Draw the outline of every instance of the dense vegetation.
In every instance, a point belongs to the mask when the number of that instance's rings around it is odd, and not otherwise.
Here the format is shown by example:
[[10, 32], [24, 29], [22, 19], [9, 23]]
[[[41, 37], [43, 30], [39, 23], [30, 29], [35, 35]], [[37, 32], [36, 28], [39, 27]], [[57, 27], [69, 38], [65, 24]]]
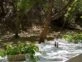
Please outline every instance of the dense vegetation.
[[36, 25], [40, 25], [40, 26], [44, 27], [44, 28], [40, 36], [40, 39], [43, 39], [43, 40], [40, 40], [40, 42], [44, 41], [44, 39], [45, 38], [48, 33], [46, 32], [50, 31], [47, 29], [51, 29], [48, 27], [51, 25], [55, 25], [52, 27], [56, 27], [54, 26], [56, 25], [60, 26], [58, 27], [63, 26], [60, 28], [65, 27], [75, 29], [80, 29], [81, 31], [81, 28], [76, 25], [78, 24], [82, 26], [80, 22], [81, 22], [81, 16], [82, 18], [81, 14], [82, 10], [81, 4], [81, 0], [57, 0], [58, 1], [52, 0], [35, 0], [37, 1], [31, 0], [7, 0], [9, 1], [5, 0], [1, 0], [3, 1], [0, 1], [0, 11], [1, 9], [0, 14], [0, 33], [3, 34], [7, 33], [8, 32], [13, 33], [15, 34], [15, 38], [18, 38], [19, 37], [18, 34], [19, 33], [23, 31], [27, 31], [29, 27]]
[[[38, 41], [40, 43], [45, 41], [45, 39], [51, 39], [61, 37], [61, 36], [67, 40], [71, 41], [75, 41], [73, 42], [77, 43], [77, 41], [82, 40], [82, 32], [81, 34], [82, 28], [82, 0], [0, 0], [0, 40], [1, 38], [0, 43], [2, 46], [3, 49], [5, 43], [8, 41], [8, 42], [12, 42], [16, 44], [18, 41], [23, 42], [28, 41], [26, 42], [30, 41], [33, 42]], [[22, 51], [16, 50], [18, 51], [13, 50], [13, 54], [19, 53], [17, 52], [23, 53], [27, 52], [26, 50]], [[71, 34], [65, 34], [66, 32], [70, 32], [68, 31], [74, 32]], [[13, 48], [8, 47], [11, 48], [7, 50], [10, 52], [5, 54], [12, 54], [9, 50]], [[1, 52], [0, 55], [5, 55], [2, 53], [3, 51], [2, 49], [0, 52]], [[52, 34], [53, 38], [50, 38], [50, 36], [51, 32]], [[22, 45], [19, 47], [18, 45], [16, 48], [20, 49], [20, 48]], [[34, 55], [34, 51], [30, 51], [33, 53]], [[10, 35], [9, 36], [9, 39], [8, 36], [7, 36], [5, 35]], [[30, 35], [33, 34], [32, 36]], [[36, 34], [38, 35], [33, 35]], [[28, 47], [31, 48], [33, 47]], [[77, 34], [76, 32], [77, 30]], [[22, 32], [22, 36], [21, 34]], [[6, 36], [6, 37], [5, 39], [5, 36]], [[53, 33], [54, 32], [56, 33]], [[63, 35], [64, 34], [66, 35]], [[13, 47], [14, 49], [14, 46]]]
[[[39, 49], [36, 45], [32, 44], [27, 44], [18, 42], [20, 43], [16, 44], [7, 44], [5, 47], [5, 49], [0, 49], [0, 56], [3, 57], [7, 55], [7, 57], [11, 56], [9, 57], [12, 58], [11, 57], [15, 55], [20, 55], [18, 57], [14, 58], [13, 59], [14, 60], [16, 60], [16, 58], [20, 58], [22, 54], [23, 56], [24, 54], [23, 58], [25, 58], [25, 54], [28, 58], [29, 58], [30, 62], [36, 62], [38, 58], [35, 56], [35, 52], [39, 51]], [[9, 59], [10, 61], [11, 59]], [[22, 59], [21, 58], [21, 60], [22, 60]], [[26, 60], [27, 59], [25, 59], [25, 60]]]

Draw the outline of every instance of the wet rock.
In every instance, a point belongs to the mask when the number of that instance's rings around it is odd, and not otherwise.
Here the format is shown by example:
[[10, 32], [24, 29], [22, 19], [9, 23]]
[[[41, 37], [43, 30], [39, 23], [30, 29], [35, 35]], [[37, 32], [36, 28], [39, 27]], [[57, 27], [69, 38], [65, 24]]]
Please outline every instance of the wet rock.
[[82, 62], [82, 54], [81, 54], [77, 56], [72, 58], [65, 62]]

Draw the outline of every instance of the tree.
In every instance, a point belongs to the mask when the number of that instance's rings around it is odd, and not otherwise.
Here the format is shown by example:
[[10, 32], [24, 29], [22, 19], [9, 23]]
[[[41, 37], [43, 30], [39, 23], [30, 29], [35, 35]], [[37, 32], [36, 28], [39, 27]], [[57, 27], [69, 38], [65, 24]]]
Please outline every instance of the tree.
[[[31, 22], [35, 22], [34, 19], [37, 19], [36, 17], [39, 16], [38, 18], [39, 20], [40, 18], [40, 14], [41, 16], [39, 9], [37, 8], [41, 8], [39, 6], [39, 4], [40, 6], [43, 1], [44, 0], [35, 0], [37, 1], [31, 0], [10, 0], [6, 1], [8, 0], [2, 0], [4, 1], [1, 0], [0, 3], [1, 3], [0, 8], [1, 12], [0, 13], [1, 17], [0, 18], [1, 21], [0, 22], [1, 26], [0, 24], [1, 28], [3, 26], [5, 30], [3, 31], [9, 31], [14, 33], [15, 34], [15, 38], [18, 38], [19, 37], [18, 34], [20, 31], [24, 31], [27, 30], [28, 25], [31, 25]], [[34, 13], [34, 11], [38, 12], [34, 14], [31, 14]], [[31, 12], [32, 9], [32, 13]], [[3, 30], [2, 28], [1, 30]], [[4, 3], [6, 4], [3, 4]], [[38, 7], [37, 5], [38, 4]], [[32, 20], [34, 21], [31, 21]]]
[[50, 22], [54, 19], [54, 20], [58, 18], [64, 14], [65, 14], [67, 10], [71, 5], [74, 1], [75, 0], [69, 0], [68, 4], [66, 5], [65, 6], [65, 7], [58, 12], [53, 15], [52, 16], [53, 11], [52, 13], [53, 4], [51, 4], [55, 1], [53, 0], [48, 0], [50, 6], [48, 8], [48, 14], [46, 18], [46, 21], [45, 26], [43, 30], [40, 35], [40, 38], [39, 43], [44, 42], [44, 41], [49, 30], [49, 26]]

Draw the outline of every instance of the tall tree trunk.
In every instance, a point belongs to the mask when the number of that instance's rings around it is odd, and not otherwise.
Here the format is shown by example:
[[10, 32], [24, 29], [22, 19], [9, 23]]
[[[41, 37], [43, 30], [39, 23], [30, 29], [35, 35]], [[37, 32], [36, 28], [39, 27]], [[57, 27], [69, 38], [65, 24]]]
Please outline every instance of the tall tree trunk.
[[15, 30], [15, 38], [19, 38], [19, 35], [18, 35], [20, 28], [20, 19], [19, 18], [20, 14], [18, 12], [16, 15], [15, 27], [16, 25]]
[[16, 27], [15, 28], [15, 37], [16, 39], [19, 38], [19, 34], [18, 36], [19, 30], [19, 22], [18, 17], [15, 23]]
[[40, 35], [39, 43], [44, 42], [45, 39], [47, 34], [48, 34], [49, 30], [49, 26], [50, 22], [52, 19], [52, 13], [53, 1], [55, 0], [49, 0], [48, 3], [49, 7], [48, 8], [48, 12], [47, 10], [48, 14], [45, 21], [44, 25], [44, 29], [42, 31]]

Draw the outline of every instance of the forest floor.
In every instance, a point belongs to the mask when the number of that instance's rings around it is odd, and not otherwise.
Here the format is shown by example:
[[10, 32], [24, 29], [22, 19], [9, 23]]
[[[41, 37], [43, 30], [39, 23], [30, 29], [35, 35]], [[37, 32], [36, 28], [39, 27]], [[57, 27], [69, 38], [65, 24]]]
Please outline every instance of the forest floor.
[[[40, 27], [32, 27], [30, 30], [29, 28], [27, 32], [23, 32], [19, 33], [19, 36], [21, 36], [17, 39], [14, 38], [14, 34], [12, 33], [8, 33], [4, 35], [1, 35], [0, 38], [0, 47], [2, 47], [6, 44], [11, 43], [26, 42], [38, 42], [39, 40], [39, 38], [41, 31], [44, 29]], [[47, 36], [46, 40], [52, 40], [56, 38], [62, 38], [63, 35], [71, 33], [77, 34], [75, 33], [78, 33], [82, 32], [78, 30], [74, 30], [62, 29], [64, 30], [60, 30], [56, 31], [50, 30], [49, 34]]]

